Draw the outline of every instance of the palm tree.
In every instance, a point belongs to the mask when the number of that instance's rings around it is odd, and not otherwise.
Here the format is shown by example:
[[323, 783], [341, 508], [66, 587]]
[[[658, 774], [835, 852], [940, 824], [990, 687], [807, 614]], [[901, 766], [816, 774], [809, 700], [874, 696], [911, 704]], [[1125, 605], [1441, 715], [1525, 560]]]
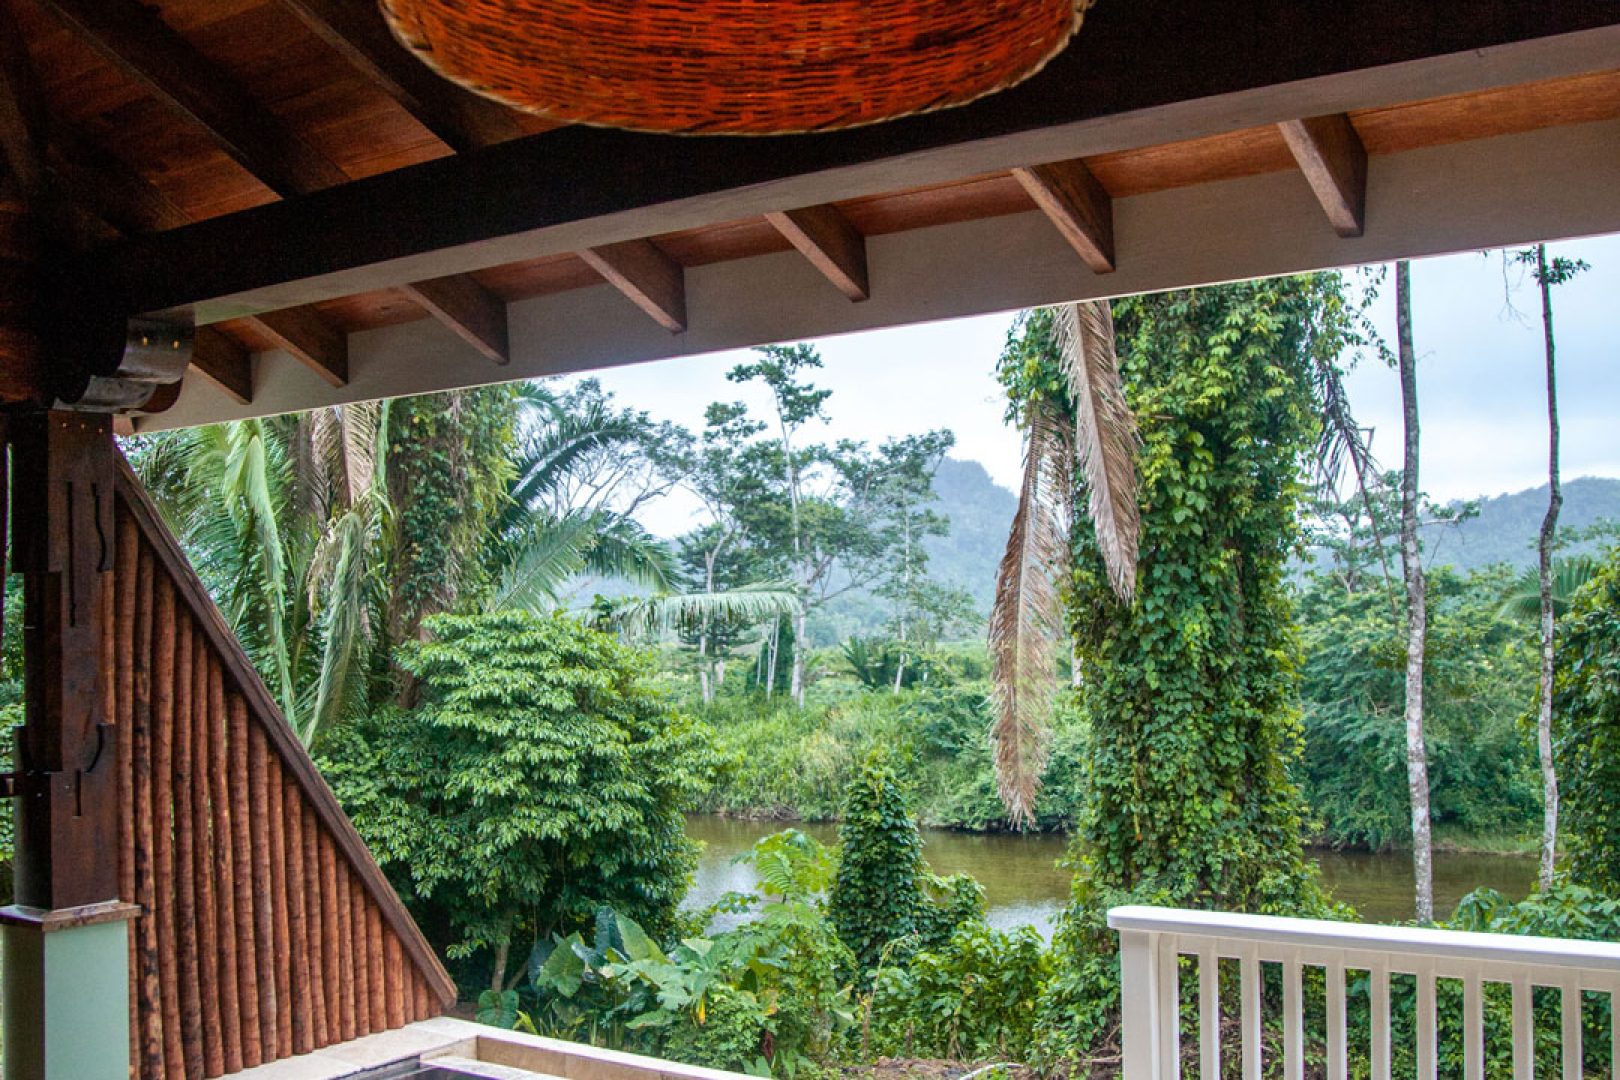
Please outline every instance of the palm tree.
[[[1024, 475], [1017, 509], [998, 574], [989, 630], [996, 712], [992, 733], [998, 789], [1013, 821], [1026, 825], [1034, 820], [1034, 802], [1045, 766], [1054, 694], [1053, 677], [1055, 651], [1062, 635], [1063, 613], [1056, 578], [1070, 562], [1069, 530], [1077, 499], [1076, 462], [1088, 495], [1088, 506], [1111, 585], [1123, 602], [1133, 596], [1140, 527], [1135, 459], [1138, 437], [1135, 418], [1125, 401], [1115, 347], [1111, 308], [1105, 300], [1052, 308], [1052, 340], [1064, 377], [1064, 403], [1035, 399], [1026, 415]], [[1076, 421], [1072, 428], [1063, 420], [1064, 408], [1072, 409]]]

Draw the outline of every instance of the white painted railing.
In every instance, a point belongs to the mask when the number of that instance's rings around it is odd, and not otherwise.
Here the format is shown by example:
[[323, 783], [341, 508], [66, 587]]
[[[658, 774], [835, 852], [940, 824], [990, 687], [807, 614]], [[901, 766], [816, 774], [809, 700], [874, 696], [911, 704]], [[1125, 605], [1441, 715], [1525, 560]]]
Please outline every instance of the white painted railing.
[[[1580, 1080], [1582, 1073], [1582, 991], [1606, 992], [1620, 1015], [1620, 945], [1570, 940], [1370, 925], [1132, 906], [1110, 910], [1108, 924], [1119, 933], [1122, 969], [1123, 1080], [1178, 1080], [1181, 1074], [1180, 1016], [1182, 956], [1194, 958], [1196, 968], [1200, 1080], [1218, 1080], [1221, 1074], [1220, 960], [1237, 960], [1239, 973], [1238, 1013], [1243, 1080], [1260, 1080], [1262, 1060], [1262, 964], [1281, 966], [1283, 1080], [1303, 1080], [1305, 1051], [1303, 968], [1316, 966], [1324, 971], [1326, 1076], [1331, 1080], [1347, 1078], [1350, 1048], [1347, 1041], [1346, 971], [1366, 971], [1370, 980], [1370, 1046], [1365, 1047], [1373, 1080], [1390, 1080], [1391, 1070], [1390, 976], [1397, 973], [1416, 977], [1415, 1056], [1418, 1080], [1435, 1080], [1437, 1065], [1436, 979], [1458, 980], [1463, 988], [1464, 1080], [1485, 1080], [1484, 984], [1510, 985], [1513, 1080], [1532, 1080], [1534, 1045], [1532, 986], [1561, 990], [1561, 1080]], [[1610, 1031], [1611, 1076], [1620, 1078], [1620, 1023]]]

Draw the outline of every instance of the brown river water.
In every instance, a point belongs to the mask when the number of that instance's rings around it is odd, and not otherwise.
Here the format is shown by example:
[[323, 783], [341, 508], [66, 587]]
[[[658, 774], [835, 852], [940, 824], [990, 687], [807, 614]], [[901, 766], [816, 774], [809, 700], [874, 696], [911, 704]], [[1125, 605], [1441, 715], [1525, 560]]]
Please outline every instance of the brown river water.
[[[936, 874], [971, 873], [985, 888], [989, 922], [997, 926], [1031, 925], [1048, 935], [1055, 915], [1068, 896], [1071, 875], [1055, 866], [1067, 848], [1067, 838], [1059, 835], [976, 834], [924, 828], [924, 854]], [[1338, 899], [1352, 904], [1367, 922], [1392, 922], [1412, 919], [1413, 878], [1410, 857], [1404, 853], [1375, 854], [1318, 850], [1311, 853], [1321, 866], [1324, 881]], [[751, 891], [755, 882], [750, 868], [731, 861], [760, 838], [787, 826], [774, 822], [758, 822], [697, 815], [688, 818], [688, 834], [705, 845], [686, 907], [703, 907], [729, 891]], [[1459, 899], [1474, 888], [1489, 886], [1517, 900], [1528, 894], [1536, 875], [1535, 859], [1511, 855], [1435, 854], [1435, 898], [1437, 913], [1448, 917]], [[826, 844], [836, 841], [836, 825], [812, 824], [797, 826]]]

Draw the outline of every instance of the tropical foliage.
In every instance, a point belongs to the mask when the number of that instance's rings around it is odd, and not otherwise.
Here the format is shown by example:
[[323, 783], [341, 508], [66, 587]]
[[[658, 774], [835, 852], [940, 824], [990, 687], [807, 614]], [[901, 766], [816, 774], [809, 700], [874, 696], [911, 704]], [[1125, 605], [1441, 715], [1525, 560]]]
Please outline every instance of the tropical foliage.
[[490, 615], [435, 615], [423, 623], [429, 639], [403, 648], [399, 663], [417, 681], [419, 700], [414, 708], [381, 710], [329, 734], [322, 768], [378, 859], [409, 899], [432, 938], [454, 958], [481, 957], [481, 983], [504, 989], [512, 950], [583, 925], [605, 904], [662, 935], [672, 927], [694, 858], [682, 817], [703, 785], [711, 760], [705, 731], [669, 707], [650, 685], [644, 657], [564, 616], [508, 612]]

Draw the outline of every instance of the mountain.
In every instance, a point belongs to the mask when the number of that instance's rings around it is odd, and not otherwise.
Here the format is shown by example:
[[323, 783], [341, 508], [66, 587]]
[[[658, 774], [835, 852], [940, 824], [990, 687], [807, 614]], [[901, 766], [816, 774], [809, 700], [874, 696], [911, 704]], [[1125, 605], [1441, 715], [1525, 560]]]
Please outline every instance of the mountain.
[[[1546, 508], [1549, 488], [1545, 486], [1479, 500], [1479, 514], [1457, 526], [1427, 530], [1424, 539], [1430, 565], [1451, 565], [1464, 572], [1499, 563], [1507, 563], [1519, 568], [1535, 565], [1537, 537]], [[1620, 478], [1582, 477], [1563, 483], [1564, 502], [1559, 519], [1560, 529], [1580, 530], [1604, 519], [1620, 524]], [[1601, 545], [1594, 541], [1566, 549], [1565, 554], [1595, 552]]]
[[1007, 542], [1008, 532], [1017, 508], [1016, 494], [997, 484], [979, 462], [947, 459], [942, 462], [934, 478], [934, 488], [938, 501], [932, 509], [950, 519], [950, 534], [926, 541], [931, 575], [944, 584], [966, 590], [981, 610], [987, 614], [993, 597], [996, 571]]

